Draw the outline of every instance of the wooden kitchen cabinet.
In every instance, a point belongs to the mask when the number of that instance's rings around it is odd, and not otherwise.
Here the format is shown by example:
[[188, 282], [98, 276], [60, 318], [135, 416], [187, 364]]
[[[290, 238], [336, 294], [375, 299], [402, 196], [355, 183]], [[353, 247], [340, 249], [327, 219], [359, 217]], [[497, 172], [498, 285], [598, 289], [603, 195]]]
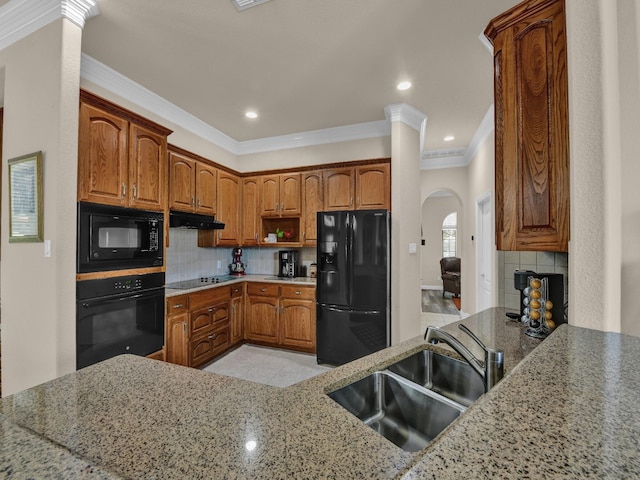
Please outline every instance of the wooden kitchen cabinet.
[[186, 152], [170, 147], [169, 152], [170, 175], [169, 182], [169, 209], [208, 215], [214, 215], [216, 211], [217, 169], [208, 163], [198, 160]]
[[241, 221], [241, 230], [242, 234], [240, 239], [243, 246], [254, 246], [260, 244], [260, 216], [259, 177], [246, 177], [242, 179], [242, 198]]
[[165, 357], [167, 362], [185, 366], [189, 366], [189, 326], [188, 295], [180, 295], [182, 296], [171, 297], [167, 299], [166, 331], [165, 350]]
[[216, 219], [225, 224], [224, 229], [216, 230], [198, 230], [198, 247], [230, 246], [234, 247], [240, 245], [241, 231], [240, 218], [241, 220], [240, 210], [242, 189], [241, 178], [237, 175], [232, 174], [219, 169], [217, 183], [217, 210]]
[[217, 287], [198, 291], [190, 294], [167, 298], [167, 323], [166, 358], [168, 362], [196, 368], [208, 363], [217, 356], [223, 353], [231, 346], [230, 335], [231, 306], [232, 290], [224, 287]]
[[244, 310], [243, 306], [244, 302], [244, 284], [235, 284], [231, 286], [231, 297], [229, 317], [230, 329], [230, 344], [235, 345], [243, 341], [244, 337]]
[[355, 168], [355, 205], [356, 209], [383, 209], [390, 210], [390, 164], [377, 164], [373, 165], [359, 166]]
[[354, 182], [354, 175], [355, 173], [353, 168], [340, 168], [336, 169], [331, 169], [323, 171], [324, 207], [324, 211], [345, 210], [349, 210], [353, 209], [353, 198], [355, 189]]
[[247, 290], [245, 317], [246, 339], [251, 342], [278, 347], [282, 347], [309, 352], [315, 352], [315, 288], [311, 287], [295, 285], [283, 285], [263, 283], [247, 283]]
[[370, 209], [385, 209], [390, 210], [390, 164], [384, 163], [343, 168], [329, 169], [323, 171], [324, 211]]
[[300, 228], [301, 230], [301, 242], [303, 246], [315, 246], [317, 243], [317, 212], [323, 211], [323, 178], [321, 170], [304, 173], [302, 183], [302, 215]]
[[250, 283], [247, 284], [247, 293], [245, 303], [245, 336], [247, 340], [256, 342], [261, 344], [274, 345], [278, 345], [278, 330], [279, 332], [278, 319], [279, 315], [278, 308], [279, 304], [278, 299], [278, 295], [279, 289], [277, 284], [261, 283]]
[[494, 46], [496, 231], [497, 248], [501, 250], [568, 251], [569, 232], [569, 167], [568, 100], [565, 13], [563, 0], [529, 0], [521, 3], [491, 21], [484, 33]]
[[315, 291], [314, 287], [283, 285], [281, 287], [280, 300], [280, 337], [279, 342], [282, 346], [314, 353], [316, 345], [316, 314]]
[[78, 200], [96, 203], [129, 207], [151, 210], [164, 210], [166, 205], [167, 163], [167, 137], [171, 131], [165, 128], [87, 92], [81, 91], [79, 120], [78, 181]]
[[288, 217], [301, 215], [301, 177], [300, 173], [265, 175], [260, 177], [260, 191], [261, 215], [265, 216]]

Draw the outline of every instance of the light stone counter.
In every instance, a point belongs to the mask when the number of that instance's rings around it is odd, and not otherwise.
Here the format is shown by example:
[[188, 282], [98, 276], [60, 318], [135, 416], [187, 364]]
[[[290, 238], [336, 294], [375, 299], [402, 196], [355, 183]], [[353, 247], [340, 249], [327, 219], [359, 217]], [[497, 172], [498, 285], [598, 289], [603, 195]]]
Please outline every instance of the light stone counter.
[[[640, 371], [634, 364], [640, 356], [640, 339], [563, 326], [543, 342], [523, 336], [521, 326], [504, 318], [504, 309], [491, 309], [463, 320], [487, 344], [505, 350], [507, 377], [468, 410], [423, 451], [408, 454], [374, 432], [324, 394], [426, 347], [420, 336], [284, 389], [261, 385], [129, 355], [120, 356], [3, 399], [2, 404], [3, 466], [10, 463], [17, 478], [78, 478], [72, 469], [80, 465], [94, 466], [93, 478], [111, 478], [104, 471], [126, 478], [263, 478], [274, 479], [329, 478], [406, 479], [429, 478], [632, 478], [639, 477], [638, 440], [640, 436]], [[20, 466], [39, 460], [41, 451], [57, 454], [51, 474], [31, 475]], [[471, 342], [452, 325], [445, 327], [471, 346]]]
[[187, 294], [210, 288], [220, 288], [242, 282], [255, 282], [276, 283], [302, 285], [316, 286], [316, 278], [306, 277], [296, 277], [290, 278], [284, 277], [280, 277], [273, 275], [250, 274], [243, 276], [239, 276], [231, 280], [218, 284], [212, 284], [208, 283], [201, 286], [189, 289], [177, 289], [165, 288], [165, 297], [167, 298], [179, 295]]

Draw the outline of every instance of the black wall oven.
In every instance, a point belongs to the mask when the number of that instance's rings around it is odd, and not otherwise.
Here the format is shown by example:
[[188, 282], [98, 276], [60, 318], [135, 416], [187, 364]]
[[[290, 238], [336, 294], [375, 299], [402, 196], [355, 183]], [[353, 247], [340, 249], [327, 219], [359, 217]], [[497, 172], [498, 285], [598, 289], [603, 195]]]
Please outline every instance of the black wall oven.
[[152, 273], [144, 275], [130, 275], [105, 279], [77, 281], [76, 357], [77, 370], [120, 354], [128, 353], [145, 356], [160, 350], [164, 344], [164, 312], [165, 292], [164, 287], [165, 273]]
[[163, 266], [163, 237], [164, 213], [159, 212], [79, 202], [77, 218], [78, 223], [77, 240], [77, 272], [82, 273], [159, 266]]

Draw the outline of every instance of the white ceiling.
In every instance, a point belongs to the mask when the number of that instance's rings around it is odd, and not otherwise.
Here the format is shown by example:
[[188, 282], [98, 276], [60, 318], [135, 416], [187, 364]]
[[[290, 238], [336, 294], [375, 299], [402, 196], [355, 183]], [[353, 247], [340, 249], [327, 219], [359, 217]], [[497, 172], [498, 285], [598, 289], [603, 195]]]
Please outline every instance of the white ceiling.
[[[406, 103], [427, 115], [425, 150], [466, 148], [492, 102], [492, 57], [479, 38], [489, 20], [515, 4], [517, 0], [273, 0], [239, 12], [230, 0], [97, 0], [101, 13], [87, 20], [82, 37], [83, 52], [188, 112], [237, 141], [251, 140], [374, 121], [384, 120], [384, 107], [389, 104]], [[414, 86], [406, 92], [396, 91], [395, 84], [408, 78]], [[261, 115], [256, 121], [243, 117], [246, 109], [254, 109]], [[454, 142], [444, 142], [445, 135], [456, 135]]]

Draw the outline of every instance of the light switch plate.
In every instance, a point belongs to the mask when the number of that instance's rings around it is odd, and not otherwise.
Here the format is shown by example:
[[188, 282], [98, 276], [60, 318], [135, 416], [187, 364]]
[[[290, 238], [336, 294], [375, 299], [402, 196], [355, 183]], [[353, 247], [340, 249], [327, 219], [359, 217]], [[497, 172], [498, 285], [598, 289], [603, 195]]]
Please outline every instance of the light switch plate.
[[51, 240], [44, 240], [44, 257], [47, 258], [51, 257]]
[[409, 246], [409, 254], [416, 254], [417, 252], [417, 244], [415, 243], [410, 243]]

